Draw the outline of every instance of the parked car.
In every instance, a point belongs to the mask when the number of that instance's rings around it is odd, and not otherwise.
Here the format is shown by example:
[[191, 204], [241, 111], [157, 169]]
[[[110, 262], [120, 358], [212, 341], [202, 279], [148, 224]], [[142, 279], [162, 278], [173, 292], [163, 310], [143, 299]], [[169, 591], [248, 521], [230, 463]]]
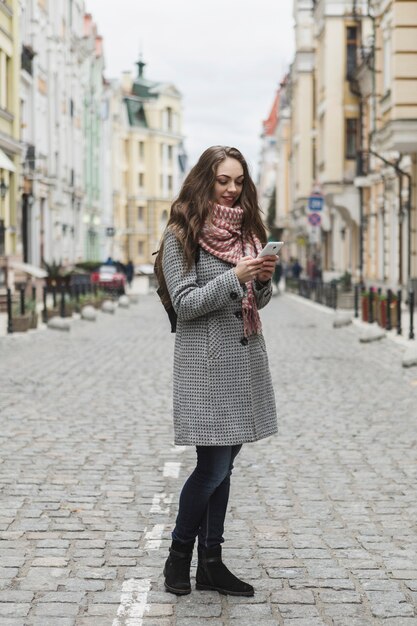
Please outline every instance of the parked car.
[[115, 266], [109, 265], [101, 265], [99, 269], [91, 274], [91, 282], [98, 285], [103, 291], [115, 292], [119, 295], [123, 295], [125, 293], [126, 277], [122, 272], [118, 272]]

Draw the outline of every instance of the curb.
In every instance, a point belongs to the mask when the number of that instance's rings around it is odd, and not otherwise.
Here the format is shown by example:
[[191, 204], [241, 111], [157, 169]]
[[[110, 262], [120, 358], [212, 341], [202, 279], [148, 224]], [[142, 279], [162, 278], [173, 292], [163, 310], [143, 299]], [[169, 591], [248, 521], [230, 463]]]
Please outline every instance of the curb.
[[[308, 300], [296, 294], [290, 293], [287, 291], [284, 295], [292, 298], [299, 302], [302, 302], [304, 305], [309, 306], [329, 315], [333, 315], [336, 320], [336, 315], [342, 311], [340, 310], [334, 310], [316, 302]], [[406, 348], [411, 348], [417, 345], [416, 341], [407, 339], [401, 335], [397, 335], [395, 329], [390, 331], [384, 331], [386, 338]], [[342, 310], [346, 315], [350, 314], [352, 318], [352, 324], [360, 329], [364, 331], [370, 327], [370, 324], [354, 317], [354, 311], [350, 310]]]

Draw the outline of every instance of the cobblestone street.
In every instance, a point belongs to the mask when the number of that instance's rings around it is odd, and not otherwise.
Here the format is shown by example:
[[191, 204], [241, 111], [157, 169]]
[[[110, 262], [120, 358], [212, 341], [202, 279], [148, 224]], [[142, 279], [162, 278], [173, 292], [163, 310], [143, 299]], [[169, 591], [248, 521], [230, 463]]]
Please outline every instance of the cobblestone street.
[[110, 316], [100, 313], [96, 324], [75, 319], [69, 334], [46, 330], [26, 335], [0, 338], [0, 626], [294, 626], [417, 625], [417, 370], [401, 368], [403, 347], [387, 339], [368, 345], [360, 344], [356, 325], [333, 331], [332, 315], [289, 295], [275, 297], [262, 316], [278, 407], [280, 433], [275, 437], [244, 446], [235, 464], [229, 513], [226, 522], [224, 560], [236, 574], [256, 586], [254, 598], [234, 598], [196, 590], [181, 599], [164, 592], [162, 575], [181, 486], [193, 466], [195, 449], [174, 447], [171, 414], [171, 375], [173, 340], [165, 314], [155, 296], [142, 296], [139, 303]]

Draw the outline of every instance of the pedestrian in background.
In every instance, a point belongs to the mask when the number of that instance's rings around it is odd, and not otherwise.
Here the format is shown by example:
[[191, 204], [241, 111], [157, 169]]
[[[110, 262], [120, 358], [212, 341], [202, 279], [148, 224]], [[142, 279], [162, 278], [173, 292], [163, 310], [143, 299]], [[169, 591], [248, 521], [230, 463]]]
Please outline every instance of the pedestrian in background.
[[298, 260], [299, 259], [295, 259], [292, 265], [292, 269], [291, 267], [292, 272], [292, 276], [297, 280], [299, 280], [301, 274], [303, 269]]
[[281, 260], [279, 259], [276, 263], [274, 272], [273, 277], [273, 281], [276, 287], [277, 293], [278, 295], [280, 292], [279, 285], [283, 275], [283, 266]]
[[202, 590], [216, 590], [224, 594], [252, 596], [255, 589], [230, 572], [223, 562], [221, 548], [233, 463], [243, 444], [272, 435], [277, 431], [276, 408], [264, 338], [258, 311], [268, 303], [272, 293], [271, 282], [277, 256], [256, 258], [267, 238], [260, 214], [255, 186], [249, 174], [247, 163], [239, 150], [217, 145], [206, 150], [188, 175], [172, 208], [163, 242], [162, 263], [165, 280], [177, 318], [177, 328], [174, 357], [174, 428], [176, 445], [196, 445], [197, 465], [183, 487], [169, 555], [164, 570], [166, 590], [176, 594], [190, 594], [190, 566], [195, 540], [198, 536], [198, 562], [195, 588]]
[[125, 267], [126, 279], [128, 283], [129, 288], [131, 287], [133, 279], [134, 273], [134, 266], [132, 260], [129, 259], [128, 262]]

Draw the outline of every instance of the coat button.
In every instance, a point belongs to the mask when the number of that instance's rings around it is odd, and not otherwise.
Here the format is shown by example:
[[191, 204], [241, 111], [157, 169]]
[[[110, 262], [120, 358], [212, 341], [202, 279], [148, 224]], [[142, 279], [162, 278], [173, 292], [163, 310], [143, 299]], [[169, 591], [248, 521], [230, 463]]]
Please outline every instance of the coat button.
[[248, 344], [248, 340], [247, 337], [243, 337], [240, 341], [240, 343], [244, 346], [246, 346]]
[[239, 319], [242, 319], [243, 317], [242, 311], [237, 311], [235, 312], [234, 313], [235, 317]]
[[234, 291], [233, 291], [231, 292], [230, 293], [230, 297], [234, 300], [238, 298], [238, 293]]

